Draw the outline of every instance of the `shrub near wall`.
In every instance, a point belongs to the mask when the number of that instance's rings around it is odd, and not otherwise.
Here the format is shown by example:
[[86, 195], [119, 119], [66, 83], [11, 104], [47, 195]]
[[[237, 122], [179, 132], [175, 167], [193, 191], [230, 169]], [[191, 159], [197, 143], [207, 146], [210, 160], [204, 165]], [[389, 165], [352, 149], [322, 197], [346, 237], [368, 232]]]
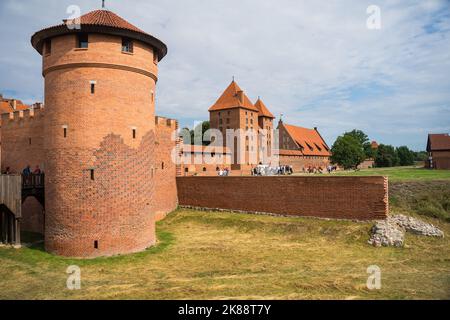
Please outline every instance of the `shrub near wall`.
[[183, 206], [217, 209], [237, 210], [241, 211], [327, 218], [366, 220], [385, 219], [388, 213], [388, 179], [384, 177], [370, 176], [372, 177], [177, 177], [179, 204]]

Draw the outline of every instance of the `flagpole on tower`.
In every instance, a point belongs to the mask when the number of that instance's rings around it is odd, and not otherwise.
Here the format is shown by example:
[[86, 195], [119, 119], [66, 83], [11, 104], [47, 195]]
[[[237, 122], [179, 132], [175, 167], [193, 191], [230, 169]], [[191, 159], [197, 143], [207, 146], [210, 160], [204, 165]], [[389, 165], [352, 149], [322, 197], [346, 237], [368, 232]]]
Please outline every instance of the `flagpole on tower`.
[[105, 9], [105, 0], [102, 0], [102, 9]]

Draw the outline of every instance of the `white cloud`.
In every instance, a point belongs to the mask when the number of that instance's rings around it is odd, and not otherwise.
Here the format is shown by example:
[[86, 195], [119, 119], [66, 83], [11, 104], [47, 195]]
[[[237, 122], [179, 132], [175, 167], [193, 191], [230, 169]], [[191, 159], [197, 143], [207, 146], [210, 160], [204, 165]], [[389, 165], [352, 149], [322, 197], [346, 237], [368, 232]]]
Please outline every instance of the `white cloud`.
[[[450, 6], [448, 1], [337, 1], [324, 2], [289, 0], [268, 1], [246, 0], [236, 1], [212, 0], [118, 1], [109, 0], [107, 7], [141, 28], [165, 41], [169, 47], [169, 54], [160, 64], [160, 79], [157, 96], [157, 113], [177, 118], [185, 125], [193, 119], [208, 119], [207, 110], [229, 83], [233, 74], [241, 86], [254, 101], [259, 94], [276, 116], [283, 112], [286, 122], [312, 127], [318, 126], [330, 145], [338, 134], [356, 127], [365, 130], [371, 138], [398, 145], [406, 144], [416, 149], [424, 149], [427, 132], [450, 131]], [[0, 58], [0, 71], [7, 76], [0, 79], [0, 90], [14, 91], [28, 99], [42, 97], [42, 83], [39, 57], [30, 46], [29, 39], [32, 33], [42, 27], [57, 23], [66, 16], [66, 7], [74, 3], [80, 5], [84, 13], [100, 6], [91, 0], [79, 1], [7, 1], [0, 3], [0, 36], [11, 44]], [[366, 28], [366, 9], [371, 3], [381, 7], [382, 29], [377, 32]]]

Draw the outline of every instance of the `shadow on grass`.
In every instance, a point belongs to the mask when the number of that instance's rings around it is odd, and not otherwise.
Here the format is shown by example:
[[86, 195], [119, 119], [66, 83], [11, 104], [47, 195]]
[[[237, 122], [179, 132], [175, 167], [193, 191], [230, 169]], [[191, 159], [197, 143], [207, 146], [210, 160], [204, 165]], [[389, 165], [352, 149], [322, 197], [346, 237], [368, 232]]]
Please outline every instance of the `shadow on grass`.
[[141, 252], [124, 255], [119, 255], [108, 257], [102, 257], [90, 259], [86, 259], [68, 258], [55, 255], [45, 251], [44, 238], [43, 234], [28, 232], [22, 232], [21, 234], [23, 241], [27, 246], [19, 251], [21, 253], [20, 257], [26, 261], [51, 261], [55, 263], [62, 263], [66, 264], [69, 263], [81, 266], [85, 265], [106, 264], [122, 262], [128, 263], [134, 260], [142, 259], [150, 255], [160, 254], [169, 248], [173, 244], [175, 239], [172, 233], [162, 230], [157, 230], [156, 232], [157, 236], [157, 244]]

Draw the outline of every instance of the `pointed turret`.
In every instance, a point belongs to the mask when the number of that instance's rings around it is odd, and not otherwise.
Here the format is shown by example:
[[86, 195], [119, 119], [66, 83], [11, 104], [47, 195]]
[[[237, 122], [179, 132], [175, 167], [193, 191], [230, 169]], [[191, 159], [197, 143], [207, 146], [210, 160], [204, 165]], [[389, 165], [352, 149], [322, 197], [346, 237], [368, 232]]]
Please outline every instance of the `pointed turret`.
[[209, 111], [217, 111], [236, 108], [243, 108], [252, 111], [258, 112], [258, 109], [254, 106], [250, 100], [245, 94], [244, 92], [234, 80], [233, 80], [229, 86], [225, 90], [218, 100], [209, 109]]

